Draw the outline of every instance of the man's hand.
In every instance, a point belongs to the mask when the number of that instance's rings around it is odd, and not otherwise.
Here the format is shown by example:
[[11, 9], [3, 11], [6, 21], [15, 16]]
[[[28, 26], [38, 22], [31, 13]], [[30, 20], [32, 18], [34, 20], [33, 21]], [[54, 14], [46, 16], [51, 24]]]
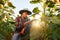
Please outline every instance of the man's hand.
[[24, 28], [23, 28], [20, 33], [21, 34], [23, 35], [24, 33]]

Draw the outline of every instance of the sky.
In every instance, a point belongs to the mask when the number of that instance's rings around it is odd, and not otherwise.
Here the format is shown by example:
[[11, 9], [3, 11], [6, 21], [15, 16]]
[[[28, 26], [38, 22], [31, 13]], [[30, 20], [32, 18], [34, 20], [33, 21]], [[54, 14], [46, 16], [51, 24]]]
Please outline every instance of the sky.
[[9, 0], [14, 4], [12, 5], [16, 6], [15, 10], [14, 10], [17, 15], [19, 12], [19, 10], [26, 9], [30, 10], [30, 11], [34, 10], [32, 9], [38, 5], [34, 4], [30, 4], [30, 0]]
[[32, 0], [10, 0], [16, 8], [14, 10], [15, 14], [14, 14], [16, 18], [17, 14], [19, 14], [19, 11], [23, 9], [27, 9], [31, 11], [32, 13], [32, 11], [35, 7], [39, 7], [40, 10], [42, 10], [42, 8], [40, 4], [31, 4], [30, 1]]

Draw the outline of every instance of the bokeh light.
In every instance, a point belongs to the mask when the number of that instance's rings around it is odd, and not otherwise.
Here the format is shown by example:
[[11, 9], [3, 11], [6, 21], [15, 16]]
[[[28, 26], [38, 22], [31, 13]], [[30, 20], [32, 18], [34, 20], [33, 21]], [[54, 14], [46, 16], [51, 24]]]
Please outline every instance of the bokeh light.
[[41, 17], [38, 13], [36, 16], [35, 14], [35, 19], [40, 19]]
[[40, 20], [36, 20], [32, 22], [32, 26], [35, 27], [40, 27]]

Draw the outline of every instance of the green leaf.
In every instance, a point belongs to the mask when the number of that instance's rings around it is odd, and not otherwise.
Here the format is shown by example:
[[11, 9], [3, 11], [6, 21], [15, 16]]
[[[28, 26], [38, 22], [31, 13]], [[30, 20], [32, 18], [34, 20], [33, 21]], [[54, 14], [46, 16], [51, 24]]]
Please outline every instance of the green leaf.
[[33, 0], [29, 2], [32, 4], [40, 3], [42, 1], [40, 0]]
[[47, 1], [44, 3], [48, 5], [48, 7], [53, 8], [55, 4], [55, 2], [51, 1]]
[[40, 11], [38, 7], [35, 7], [32, 12], [38, 14]]

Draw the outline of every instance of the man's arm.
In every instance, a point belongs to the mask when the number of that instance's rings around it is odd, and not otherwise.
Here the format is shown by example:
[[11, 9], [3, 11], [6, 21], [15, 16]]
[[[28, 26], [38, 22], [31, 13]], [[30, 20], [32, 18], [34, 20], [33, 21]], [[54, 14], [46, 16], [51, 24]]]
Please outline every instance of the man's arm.
[[16, 25], [17, 29], [20, 25], [19, 22], [20, 21], [18, 16], [15, 20]]
[[30, 20], [24, 23], [24, 27], [25, 26], [32, 22], [33, 21], [38, 19], [32, 19], [34, 20]]
[[[26, 26], [27, 25], [33, 21], [33, 20], [30, 20], [24, 23], [24, 27], [21, 31], [20, 34], [24, 34], [24, 33]], [[35, 20], [37, 19], [33, 19]]]
[[20, 33], [20, 34], [24, 34], [24, 32], [26, 27], [31, 21], [30, 20], [26, 22], [22, 25], [24, 26]]
[[27, 25], [31, 22], [29, 21], [28, 21], [24, 23], [24, 27], [21, 31], [20, 34], [24, 34], [24, 33], [26, 26]]

